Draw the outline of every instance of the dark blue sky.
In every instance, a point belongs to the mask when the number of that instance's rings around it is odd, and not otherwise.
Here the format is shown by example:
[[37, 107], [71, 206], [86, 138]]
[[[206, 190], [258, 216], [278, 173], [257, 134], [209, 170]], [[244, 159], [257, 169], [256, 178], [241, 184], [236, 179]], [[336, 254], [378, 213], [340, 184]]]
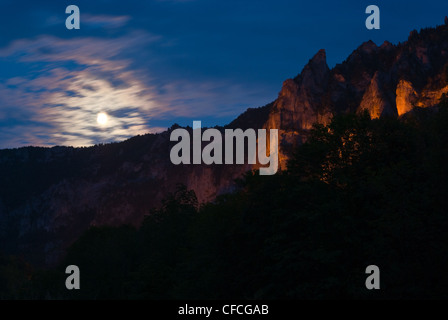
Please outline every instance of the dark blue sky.
[[[295, 76], [320, 48], [326, 49], [329, 67], [345, 60], [350, 53], [363, 42], [372, 40], [379, 45], [386, 40], [396, 43], [406, 40], [411, 30], [440, 25], [448, 11], [448, 0], [408, 1], [262, 1], [166, 0], [144, 1], [139, 0], [113, 1], [41, 1], [1, 0], [0, 8], [0, 148], [34, 145], [89, 145], [100, 142], [117, 141], [142, 133], [161, 130], [176, 122], [182, 125], [191, 125], [193, 120], [202, 120], [205, 126], [226, 124], [247, 108], [261, 106], [275, 99], [284, 80]], [[370, 30], [365, 29], [365, 8], [372, 3], [380, 7], [381, 13], [381, 30]], [[67, 30], [65, 26], [65, 7], [71, 4], [79, 6], [81, 13], [81, 30]], [[100, 111], [108, 114], [108, 123], [102, 126], [97, 123], [97, 115]]]

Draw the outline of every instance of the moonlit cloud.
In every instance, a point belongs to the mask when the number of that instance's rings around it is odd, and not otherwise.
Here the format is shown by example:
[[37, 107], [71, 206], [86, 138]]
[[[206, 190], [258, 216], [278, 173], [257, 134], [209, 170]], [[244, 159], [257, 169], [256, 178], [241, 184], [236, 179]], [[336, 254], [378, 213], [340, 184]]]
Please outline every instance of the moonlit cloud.
[[[135, 135], [161, 131], [163, 127], [150, 125], [153, 119], [173, 119], [171, 123], [176, 122], [175, 117], [185, 117], [228, 116], [235, 114], [235, 107], [248, 108], [251, 99], [255, 100], [259, 90], [251, 91], [241, 85], [223, 80], [205, 81], [178, 79], [162, 80], [150, 74], [150, 65], [158, 62], [148, 59], [148, 65], [142, 66], [137, 65], [126, 55], [130, 51], [137, 51], [144, 47], [160, 41], [160, 37], [144, 32], [135, 31], [119, 38], [105, 39], [86, 37], [63, 39], [46, 35], [31, 39], [19, 39], [0, 50], [0, 60], [14, 61], [18, 68], [24, 68], [28, 71], [23, 74], [8, 78], [0, 86], [0, 126], [8, 120], [9, 124], [4, 126], [0, 148], [27, 145], [40, 145], [44, 146], [59, 145], [85, 146], [103, 142], [120, 141]], [[99, 112], [106, 112], [110, 117], [106, 126], [97, 125], [96, 117]], [[226, 95], [226, 100], [221, 102], [215, 100], [218, 95]]]
[[[13, 136], [15, 131], [20, 132], [22, 143], [37, 145], [72, 145], [76, 146], [89, 145], [100, 142], [119, 141], [138, 134], [142, 134], [160, 129], [150, 127], [151, 117], [162, 111], [155, 102], [150, 88], [144, 84], [136, 73], [128, 69], [129, 60], [117, 58], [127, 48], [154, 41], [155, 37], [141, 33], [136, 33], [131, 36], [119, 39], [109, 40], [86, 38], [67, 40], [46, 36], [31, 40], [22, 40], [16, 41], [6, 48], [0, 50], [0, 58], [14, 57], [21, 63], [42, 63], [42, 67], [23, 76], [10, 78], [0, 88], [0, 101], [3, 108], [1, 119], [17, 118], [17, 126], [10, 126], [7, 131]], [[106, 126], [100, 128], [96, 122], [96, 117], [99, 112], [105, 112], [111, 115]], [[128, 113], [119, 112], [128, 109], [134, 110]], [[72, 64], [69, 70], [64, 64]], [[24, 125], [28, 128], [22, 132]], [[19, 114], [14, 108], [20, 109]]]

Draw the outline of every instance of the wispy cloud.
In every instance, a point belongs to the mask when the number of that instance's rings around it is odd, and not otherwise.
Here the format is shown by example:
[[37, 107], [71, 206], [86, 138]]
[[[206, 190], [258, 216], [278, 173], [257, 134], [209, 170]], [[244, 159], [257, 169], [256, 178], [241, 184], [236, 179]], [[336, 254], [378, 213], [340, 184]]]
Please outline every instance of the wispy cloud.
[[[158, 64], [158, 56], [151, 57], [151, 50], [143, 62], [131, 60], [132, 53], [161, 41], [160, 37], [144, 32], [135, 31], [121, 37], [112, 39], [89, 37], [66, 39], [45, 35], [32, 39], [21, 39], [0, 50], [0, 61], [13, 61], [19, 69], [24, 67], [28, 72], [7, 78], [0, 85], [0, 125], [2, 129], [0, 148], [27, 145], [64, 145], [83, 146], [97, 143], [122, 140], [138, 134], [157, 131], [163, 128], [151, 126], [153, 119], [172, 119], [172, 123], [176, 122], [176, 117], [218, 117], [234, 115], [236, 108], [244, 109], [256, 100], [259, 90], [251, 90], [239, 84], [223, 80], [192, 80], [173, 77], [161, 77], [151, 73], [151, 65]], [[98, 112], [105, 112], [110, 115], [107, 126], [100, 126], [95, 122]], [[220, 101], [216, 101], [219, 96], [226, 97]]]
[[[150, 118], [161, 111], [155, 102], [151, 90], [136, 73], [128, 69], [130, 61], [118, 56], [128, 48], [132, 48], [155, 40], [156, 38], [144, 33], [135, 33], [130, 36], [118, 39], [104, 39], [84, 38], [65, 40], [47, 36], [38, 37], [37, 39], [16, 41], [6, 48], [0, 50], [0, 58], [13, 58], [22, 63], [41, 63], [38, 69], [21, 76], [9, 78], [0, 87], [0, 100], [3, 110], [0, 114], [0, 118], [13, 124], [6, 131], [23, 136], [21, 146], [24, 142], [35, 145], [71, 144], [76, 146], [89, 145], [100, 142], [121, 140], [139, 134], [151, 131]], [[101, 127], [96, 124], [96, 117], [99, 112], [107, 112], [110, 116], [107, 126]], [[123, 113], [123, 111], [128, 109], [134, 112]], [[10, 142], [1, 147], [9, 146]]]
[[103, 15], [81, 14], [83, 26], [86, 25], [89, 27], [106, 28], [118, 28], [122, 27], [128, 23], [131, 19], [131, 17], [125, 15], [121, 16]]
[[[159, 20], [154, 16], [145, 20], [140, 12], [117, 14], [106, 13], [102, 14], [85, 12], [81, 6], [81, 31], [69, 32], [65, 29], [64, 20], [67, 16], [63, 9], [59, 14], [49, 9], [29, 16], [42, 25], [33, 37], [4, 41], [4, 47], [0, 47], [0, 142], [0, 148], [28, 145], [90, 145], [101, 142], [118, 141], [140, 134], [157, 131], [176, 122], [190, 125], [190, 119], [217, 119], [218, 124], [224, 124], [249, 107], [261, 105], [269, 101], [271, 96], [260, 82], [238, 79], [239, 75], [230, 73], [220, 74], [223, 65], [233, 65], [232, 58], [192, 36], [184, 37], [178, 24], [169, 32], [164, 24], [166, 19]], [[105, 112], [110, 116], [107, 126], [100, 126], [95, 122], [98, 112]], [[160, 14], [166, 14], [168, 8], [175, 8], [167, 3], [167, 7], [160, 4], [152, 7]], [[176, 21], [184, 16], [184, 10], [176, 6], [177, 14], [172, 18]], [[158, 30], [162, 35], [155, 34], [148, 30]], [[190, 2], [178, 0], [165, 0], [169, 2]], [[145, 16], [157, 13], [145, 11]], [[143, 12], [147, 6], [142, 4]]]

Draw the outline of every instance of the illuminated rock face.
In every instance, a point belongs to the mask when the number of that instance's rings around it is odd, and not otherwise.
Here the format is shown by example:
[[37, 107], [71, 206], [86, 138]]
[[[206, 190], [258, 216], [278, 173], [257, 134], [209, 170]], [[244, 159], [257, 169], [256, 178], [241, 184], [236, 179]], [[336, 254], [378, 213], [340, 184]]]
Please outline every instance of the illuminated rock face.
[[320, 50], [309, 62], [304, 68], [301, 74], [294, 79], [289, 79], [285, 81], [277, 99], [273, 105], [267, 126], [270, 128], [280, 128], [284, 130], [298, 130], [296, 129], [306, 130], [311, 129], [313, 125], [318, 119], [321, 112], [319, 109], [323, 104], [322, 98], [326, 93], [329, 80], [330, 72], [326, 62], [325, 50]]
[[324, 98], [328, 89], [330, 75], [330, 71], [326, 62], [326, 55], [324, 50], [320, 50], [308, 63], [300, 74], [294, 79], [289, 79], [285, 81], [276, 101], [272, 105], [269, 115], [263, 128], [270, 129], [279, 129], [279, 138], [281, 147], [279, 151], [279, 160], [280, 168], [285, 169], [289, 151], [294, 147], [303, 142], [306, 135], [305, 131], [310, 130], [315, 122], [324, 123], [328, 123], [331, 118], [331, 112], [325, 105]]
[[358, 112], [362, 112], [365, 110], [367, 111], [372, 119], [376, 119], [382, 116], [387, 115], [396, 115], [396, 112], [393, 99], [393, 95], [391, 92], [384, 88], [384, 83], [389, 80], [387, 75], [382, 73], [378, 71], [376, 72], [363, 96], [362, 100], [358, 109]]
[[397, 86], [396, 93], [396, 106], [399, 117], [400, 116], [412, 110], [417, 100], [417, 92], [413, 89], [412, 84], [408, 81], [404, 80], [400, 80]]
[[[80, 236], [85, 229], [92, 225], [140, 224], [145, 214], [160, 204], [162, 199], [180, 183], [195, 191], [200, 202], [213, 200], [218, 195], [235, 190], [234, 180], [248, 170], [257, 169], [258, 165], [172, 165], [169, 156], [171, 130], [155, 135], [146, 135], [113, 145], [79, 149], [58, 147], [50, 149], [36, 148], [26, 148], [0, 151], [0, 251], [8, 253], [23, 253], [30, 261], [43, 265], [55, 264], [63, 255], [65, 248]], [[310, 60], [299, 75], [284, 82], [276, 100], [264, 107], [248, 110], [235, 119], [227, 128], [279, 129], [279, 167], [284, 169], [292, 149], [305, 141], [314, 123], [327, 124], [335, 114], [367, 111], [372, 118], [387, 116], [403, 116], [415, 107], [431, 107], [436, 106], [442, 94], [448, 92], [448, 24], [434, 29], [412, 32], [407, 42], [395, 46], [387, 42], [379, 46], [370, 41], [361, 45], [342, 63], [329, 70], [327, 65], [325, 51], [321, 50]]]
[[364, 42], [342, 63], [330, 70], [327, 65], [325, 51], [321, 50], [312, 58], [297, 77], [285, 81], [276, 101], [271, 105], [268, 117], [263, 127], [267, 129], [276, 128], [280, 130], [280, 167], [285, 168], [291, 149], [306, 140], [307, 133], [314, 123], [327, 124], [335, 114], [367, 111], [372, 118], [378, 118], [384, 116], [403, 116], [417, 107], [425, 108], [436, 106], [443, 93], [448, 93], [448, 24], [433, 29], [411, 32], [408, 41], [398, 45], [394, 45], [386, 41], [380, 47], [371, 41]]

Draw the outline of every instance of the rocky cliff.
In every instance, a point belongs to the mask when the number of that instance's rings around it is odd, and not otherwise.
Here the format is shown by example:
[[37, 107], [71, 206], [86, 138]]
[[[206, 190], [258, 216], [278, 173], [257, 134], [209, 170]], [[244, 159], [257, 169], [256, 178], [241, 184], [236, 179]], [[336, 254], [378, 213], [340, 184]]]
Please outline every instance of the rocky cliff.
[[[87, 148], [56, 147], [52, 148], [24, 148], [0, 151], [0, 253], [21, 253], [31, 262], [42, 265], [53, 265], [62, 256], [66, 247], [91, 225], [112, 225], [129, 224], [138, 225], [151, 208], [159, 205], [162, 198], [180, 182], [195, 191], [200, 202], [213, 200], [218, 194], [231, 191], [234, 187], [234, 180], [253, 167], [249, 165], [172, 165], [169, 156], [171, 145], [169, 138], [174, 126], [165, 132], [135, 137], [124, 142]], [[299, 75], [284, 82], [277, 99], [264, 107], [248, 110], [226, 127], [230, 128], [256, 128], [279, 129], [280, 151], [280, 164], [283, 169], [293, 147], [303, 143], [314, 123], [327, 124], [335, 114], [366, 111], [374, 118], [385, 116], [403, 116], [417, 107], [435, 107], [443, 93], [448, 93], [448, 24], [438, 27], [411, 32], [408, 41], [395, 45], [385, 41], [380, 47], [371, 41], [363, 43], [342, 63], [330, 70], [327, 64], [325, 51], [321, 50], [310, 60]]]
[[327, 124], [335, 114], [350, 112], [368, 112], [373, 119], [383, 116], [402, 116], [417, 107], [423, 108], [436, 106], [442, 95], [448, 91], [448, 24], [411, 32], [408, 41], [395, 45], [386, 41], [380, 47], [371, 41], [363, 43], [342, 63], [329, 70], [326, 61], [325, 51], [321, 50], [312, 58], [297, 77], [285, 81], [277, 99], [273, 104], [264, 128], [280, 128], [281, 142], [280, 162], [283, 169], [286, 164], [289, 149], [306, 138], [306, 132], [314, 123]]

